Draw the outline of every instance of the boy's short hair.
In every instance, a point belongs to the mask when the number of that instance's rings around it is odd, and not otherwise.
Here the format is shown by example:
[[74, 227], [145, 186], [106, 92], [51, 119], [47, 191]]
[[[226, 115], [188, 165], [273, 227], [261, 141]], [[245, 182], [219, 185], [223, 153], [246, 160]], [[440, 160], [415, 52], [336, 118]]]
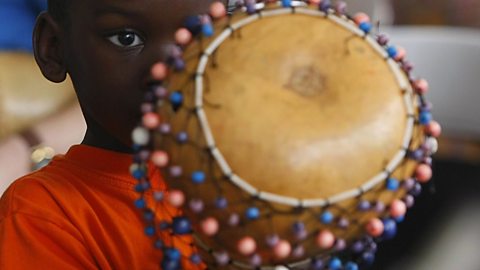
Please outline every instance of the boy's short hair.
[[67, 22], [68, 14], [68, 8], [71, 3], [71, 0], [48, 0], [48, 12], [50, 13], [54, 20], [63, 25]]

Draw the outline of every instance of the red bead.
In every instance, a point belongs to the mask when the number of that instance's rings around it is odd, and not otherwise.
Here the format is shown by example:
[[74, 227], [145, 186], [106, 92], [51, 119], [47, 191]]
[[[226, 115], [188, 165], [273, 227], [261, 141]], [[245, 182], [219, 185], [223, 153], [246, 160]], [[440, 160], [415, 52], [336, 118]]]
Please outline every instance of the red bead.
[[243, 255], [248, 256], [254, 253], [256, 249], [257, 246], [255, 241], [252, 237], [248, 237], [248, 236], [243, 238], [238, 242], [237, 247], [238, 251]]
[[226, 16], [226, 9], [224, 4], [220, 2], [215, 2], [211, 4], [210, 9], [210, 14], [213, 18], [218, 19], [223, 17]]
[[354, 14], [356, 15], [353, 18], [354, 22], [358, 25], [360, 25], [362, 23], [366, 22], [370, 22], [370, 18], [367, 14], [363, 13], [359, 12], [361, 13]]
[[397, 199], [393, 201], [390, 206], [390, 215], [394, 218], [396, 218], [403, 217], [406, 213], [407, 208], [405, 203], [402, 201]]
[[167, 76], [168, 72], [168, 68], [167, 67], [164, 63], [160, 62], [155, 64], [154, 64], [151, 69], [151, 74], [154, 80], [164, 80]]
[[219, 229], [219, 225], [218, 221], [214, 218], [212, 217], [208, 217], [210, 218], [207, 218], [201, 222], [201, 228], [203, 233], [208, 236], [214, 236], [212, 235], [218, 234], [217, 233]]
[[177, 30], [175, 34], [175, 40], [177, 44], [182, 45], [186, 45], [190, 42], [192, 38], [192, 33], [191, 35], [190, 31], [185, 28], [181, 28]]
[[426, 164], [422, 164], [418, 165], [415, 172], [415, 176], [419, 183], [427, 183], [432, 177], [432, 170], [430, 166]]
[[152, 162], [158, 167], [162, 168], [168, 165], [169, 159], [168, 155], [167, 153], [163, 151], [158, 150], [154, 152], [153, 153], [151, 157]]
[[438, 138], [441, 134], [442, 130], [441, 126], [438, 122], [434, 121], [431, 121], [425, 128], [425, 132], [429, 135], [433, 137]]
[[382, 235], [384, 230], [384, 226], [383, 222], [379, 219], [377, 218], [373, 218], [367, 223], [365, 228], [368, 234], [374, 237], [378, 237]]
[[143, 118], [142, 116], [142, 121], [144, 126], [149, 129], [156, 129], [160, 124], [160, 117], [158, 114], [151, 112], [144, 114]]
[[292, 249], [291, 245], [288, 241], [284, 240], [280, 240], [274, 247], [273, 251], [276, 258], [279, 259], [283, 259], [287, 258], [290, 254]]
[[418, 94], [425, 94], [427, 93], [429, 89], [429, 85], [427, 81], [424, 79], [419, 79], [415, 81], [414, 84], [415, 89]]
[[333, 233], [328, 230], [322, 230], [317, 236], [316, 241], [318, 246], [323, 249], [328, 249], [332, 248], [335, 242], [335, 237]]
[[168, 195], [168, 201], [172, 206], [177, 207], [181, 207], [184, 203], [185, 201], [185, 197], [184, 193], [178, 190], [172, 190]]

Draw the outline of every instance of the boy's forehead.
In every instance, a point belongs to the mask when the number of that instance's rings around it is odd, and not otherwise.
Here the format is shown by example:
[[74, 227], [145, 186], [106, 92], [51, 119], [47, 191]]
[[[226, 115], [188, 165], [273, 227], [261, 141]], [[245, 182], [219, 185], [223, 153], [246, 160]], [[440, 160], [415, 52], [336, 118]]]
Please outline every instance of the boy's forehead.
[[168, 11], [179, 11], [202, 12], [206, 12], [208, 9], [208, 4], [214, 1], [214, 0], [142, 0], [71, 0], [74, 5], [87, 6], [90, 10], [107, 9], [117, 10], [124, 9], [132, 11], [141, 11], [150, 10], [150, 12], [152, 7], [156, 10], [165, 12]]

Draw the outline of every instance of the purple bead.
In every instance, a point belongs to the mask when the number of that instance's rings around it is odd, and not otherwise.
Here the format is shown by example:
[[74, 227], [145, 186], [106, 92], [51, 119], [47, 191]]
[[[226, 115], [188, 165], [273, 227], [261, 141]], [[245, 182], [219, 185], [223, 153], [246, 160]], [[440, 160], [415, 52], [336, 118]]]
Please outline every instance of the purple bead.
[[319, 9], [324, 12], [327, 13], [331, 6], [331, 1], [329, 0], [322, 0], [324, 1], [320, 2]]
[[363, 200], [359, 202], [358, 206], [358, 210], [362, 211], [366, 211], [370, 210], [371, 206], [371, 203], [370, 202], [366, 200]]
[[153, 194], [154, 200], [157, 201], [162, 201], [164, 198], [164, 193], [160, 191], [155, 191]]
[[403, 200], [404, 200], [405, 203], [408, 208], [414, 207], [413, 206], [415, 202], [415, 198], [411, 195], [406, 195]]
[[159, 127], [159, 131], [164, 135], [169, 134], [171, 131], [171, 125], [167, 123], [162, 123]]
[[420, 183], [416, 183], [414, 187], [413, 187], [411, 191], [410, 189], [410, 194], [416, 197], [420, 195], [422, 191], [422, 187]]
[[421, 107], [420, 106], [420, 111], [423, 112], [429, 112], [431, 111], [433, 107], [432, 103], [427, 101], [424, 105], [423, 103]]
[[358, 254], [362, 252], [365, 248], [365, 246], [363, 242], [361, 241], [355, 241], [352, 246], [351, 248], [354, 253]]
[[236, 213], [232, 213], [229, 217], [228, 222], [229, 225], [233, 227], [238, 225], [240, 222], [240, 216], [237, 214]]
[[345, 249], [347, 245], [345, 240], [340, 238], [338, 239], [337, 239], [335, 243], [334, 248], [337, 251], [341, 251], [345, 250]]
[[179, 166], [171, 166], [169, 170], [170, 170], [170, 176], [176, 178], [180, 177], [182, 175], [183, 171], [181, 167]]
[[301, 245], [299, 245], [295, 247], [294, 248], [292, 252], [292, 256], [298, 258], [304, 256], [305, 252], [305, 250], [303, 246]]
[[193, 212], [198, 213], [202, 212], [204, 208], [204, 204], [202, 200], [198, 199], [192, 199], [189, 204], [190, 208]]
[[182, 49], [178, 46], [176, 45], [172, 45], [171, 47], [170, 56], [173, 58], [180, 58], [182, 57], [183, 53]]
[[409, 191], [413, 189], [416, 183], [416, 181], [412, 178], [410, 178], [406, 180], [403, 183], [403, 188], [407, 191]]
[[379, 34], [377, 37], [377, 41], [381, 46], [385, 46], [387, 45], [389, 41], [389, 37], [387, 35], [383, 34]]
[[220, 252], [215, 252], [214, 255], [216, 261], [220, 266], [224, 266], [228, 264], [230, 260], [228, 253], [224, 251]]
[[250, 260], [250, 264], [255, 267], [257, 267], [261, 265], [262, 261], [262, 259], [260, 255], [259, 254], [255, 254], [251, 256]]
[[366, 248], [366, 250], [374, 253], [376, 252], [378, 247], [377, 243], [373, 242], [370, 243], [369, 242]]
[[307, 238], [308, 236], [308, 232], [305, 230], [301, 230], [303, 231], [299, 231], [295, 233], [295, 236], [297, 240], [303, 240]]
[[293, 224], [292, 228], [294, 232], [295, 233], [299, 233], [297, 232], [305, 231], [305, 224], [302, 222], [301, 222], [298, 221]]
[[425, 154], [424, 149], [419, 148], [415, 150], [410, 152], [409, 155], [410, 158], [416, 161], [421, 161], [424, 157]]
[[402, 70], [407, 73], [411, 72], [412, 71], [414, 67], [412, 63], [408, 61], [404, 61], [402, 64]]
[[384, 212], [386, 207], [384, 203], [380, 201], [377, 201], [374, 206], [374, 211], [378, 213], [382, 213]]
[[176, 71], [182, 71], [184, 70], [186, 65], [184, 60], [183, 59], [179, 57], [180, 58], [174, 58], [173, 64]]
[[218, 197], [215, 202], [216, 207], [220, 209], [224, 209], [227, 208], [228, 204], [228, 202], [226, 198], [224, 197]]
[[141, 152], [140, 150], [139, 157], [142, 161], [147, 161], [150, 157], [150, 151], [146, 150], [142, 150]]
[[166, 98], [168, 95], [168, 93], [167, 89], [161, 86], [157, 86], [154, 90], [155, 96], [162, 99]]
[[143, 103], [141, 106], [141, 110], [143, 114], [150, 113], [148, 112], [153, 112], [154, 108], [154, 106], [150, 103]]
[[275, 234], [271, 234], [273, 235], [268, 235], [266, 238], [266, 242], [269, 247], [274, 247], [280, 240], [279, 236]]
[[347, 10], [347, 6], [346, 2], [342, 1], [338, 1], [340, 2], [337, 2], [335, 9], [337, 14], [342, 15], [344, 15], [345, 14]]
[[350, 224], [348, 220], [349, 219], [344, 218], [340, 218], [338, 222], [338, 226], [339, 228], [344, 229], [348, 228]]
[[324, 263], [321, 259], [315, 259], [313, 260], [312, 261], [312, 269], [315, 270], [320, 270], [324, 269], [325, 264]]
[[425, 157], [422, 161], [422, 163], [426, 164], [430, 166], [432, 166], [432, 158], [430, 157]]

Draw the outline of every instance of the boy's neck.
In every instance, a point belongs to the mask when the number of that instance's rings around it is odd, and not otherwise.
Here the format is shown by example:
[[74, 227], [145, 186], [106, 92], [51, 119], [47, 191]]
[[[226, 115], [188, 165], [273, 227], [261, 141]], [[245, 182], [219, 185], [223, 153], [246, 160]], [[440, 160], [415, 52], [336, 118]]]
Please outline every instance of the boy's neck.
[[82, 142], [82, 144], [90, 146], [118, 152], [125, 153], [132, 153], [132, 148], [122, 143], [118, 140], [102, 132], [94, 131], [88, 127], [85, 136]]

